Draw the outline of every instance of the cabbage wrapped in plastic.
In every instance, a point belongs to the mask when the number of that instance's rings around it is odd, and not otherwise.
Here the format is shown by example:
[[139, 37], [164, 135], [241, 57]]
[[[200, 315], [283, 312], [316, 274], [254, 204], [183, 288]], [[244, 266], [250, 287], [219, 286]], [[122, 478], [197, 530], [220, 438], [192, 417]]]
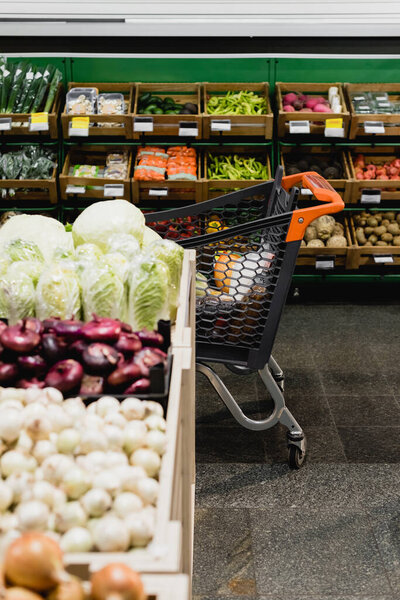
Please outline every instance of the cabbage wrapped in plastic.
[[128, 307], [128, 321], [135, 331], [145, 328], [152, 330], [156, 328], [159, 319], [170, 319], [169, 298], [169, 290], [170, 280], [168, 267], [163, 261], [159, 261], [149, 257], [145, 257], [136, 264], [131, 276]]
[[147, 250], [148, 254], [164, 262], [168, 266], [170, 277], [170, 285], [169, 296], [171, 312], [171, 320], [175, 319], [178, 302], [181, 275], [184, 252], [183, 248], [171, 240], [161, 240], [153, 243]]
[[75, 260], [79, 271], [97, 263], [103, 256], [103, 253], [100, 249], [96, 244], [87, 243], [81, 245], [76, 248], [75, 253]]
[[81, 309], [80, 288], [78, 277], [74, 269], [70, 267], [69, 263], [58, 262], [50, 265], [42, 274], [37, 285], [36, 292], [36, 316], [40, 319], [55, 317], [63, 319], [79, 318]]
[[27, 260], [43, 262], [44, 258], [38, 246], [33, 242], [21, 239], [15, 239], [6, 243], [4, 247], [4, 252], [6, 257], [12, 262], [17, 261], [25, 261]]
[[21, 273], [28, 276], [32, 281], [35, 287], [37, 284], [41, 274], [46, 267], [43, 262], [26, 260], [28, 261], [18, 261], [13, 263], [9, 266], [8, 270], [10, 274], [12, 273], [17, 279]]
[[9, 266], [9, 261], [3, 257], [0, 257], [0, 276], [4, 275], [6, 272]]
[[119, 252], [113, 252], [104, 255], [100, 261], [109, 266], [112, 270], [114, 272], [119, 276], [123, 283], [127, 281], [130, 269], [130, 263], [128, 259]]
[[115, 234], [110, 236], [107, 246], [107, 253], [113, 253], [117, 252], [121, 254], [129, 260], [136, 258], [140, 252], [140, 247], [139, 243], [136, 238], [129, 234]]
[[152, 229], [146, 226], [144, 232], [142, 243], [142, 248], [143, 250], [147, 248], [153, 243], [162, 240], [161, 236], [155, 231]]
[[14, 324], [20, 319], [34, 315], [35, 305], [35, 289], [31, 278], [23, 272], [15, 273], [13, 269], [9, 269], [0, 279], [0, 318], [8, 319], [10, 325]]
[[124, 284], [118, 274], [107, 264], [101, 260], [84, 270], [81, 274], [82, 298], [84, 317], [86, 321], [90, 320], [94, 314], [104, 317], [124, 319], [126, 312], [126, 292]]

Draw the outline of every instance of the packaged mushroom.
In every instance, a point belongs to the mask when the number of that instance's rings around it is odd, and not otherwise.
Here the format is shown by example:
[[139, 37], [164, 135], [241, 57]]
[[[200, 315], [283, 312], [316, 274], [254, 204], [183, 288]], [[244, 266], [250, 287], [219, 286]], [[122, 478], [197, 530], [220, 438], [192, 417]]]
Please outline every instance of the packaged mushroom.
[[356, 239], [358, 246], [375, 246], [379, 247], [390, 246], [400, 246], [400, 214], [392, 211], [372, 212], [363, 212], [353, 217]]
[[301, 247], [314, 248], [320, 247], [337, 248], [342, 248], [347, 247], [348, 243], [346, 238], [343, 224], [337, 221], [331, 215], [323, 215], [315, 220], [307, 227], [304, 238], [301, 243]]
[[67, 93], [66, 102], [67, 113], [73, 115], [86, 115], [95, 114], [96, 102], [98, 91], [96, 88], [73, 88]]

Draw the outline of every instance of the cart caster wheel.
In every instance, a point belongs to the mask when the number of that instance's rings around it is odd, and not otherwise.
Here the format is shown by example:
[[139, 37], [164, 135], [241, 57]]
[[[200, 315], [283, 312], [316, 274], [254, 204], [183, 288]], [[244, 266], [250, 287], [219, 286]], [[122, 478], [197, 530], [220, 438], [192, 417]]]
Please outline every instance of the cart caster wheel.
[[301, 451], [297, 446], [293, 445], [289, 445], [288, 454], [288, 464], [291, 469], [300, 469], [304, 462], [305, 461], [306, 453]]
[[225, 364], [226, 368], [236, 375], [248, 375], [254, 372], [250, 369], [236, 365], [230, 364]]

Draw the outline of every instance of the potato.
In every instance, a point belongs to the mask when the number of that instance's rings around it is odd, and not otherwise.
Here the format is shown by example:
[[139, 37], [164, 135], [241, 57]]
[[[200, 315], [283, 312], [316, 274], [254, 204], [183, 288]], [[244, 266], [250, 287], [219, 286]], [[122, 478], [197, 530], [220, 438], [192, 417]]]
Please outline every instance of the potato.
[[319, 239], [314, 239], [309, 242], [308, 242], [307, 246], [308, 248], [313, 247], [325, 247], [325, 245], [323, 241]]
[[378, 222], [378, 224], [381, 223], [382, 219], [382, 215], [380, 214], [375, 214], [374, 216], [375, 218]]
[[386, 219], [390, 220], [391, 221], [396, 219], [396, 214], [393, 212], [386, 212], [385, 215]]
[[301, 241], [301, 243], [300, 247], [306, 247], [307, 245], [304, 239]]
[[307, 243], [312, 240], [315, 239], [317, 239], [317, 231], [315, 226], [311, 225], [307, 227], [305, 232], [304, 239]]
[[388, 225], [387, 230], [390, 234], [396, 235], [400, 234], [400, 227], [398, 223], [395, 222]]
[[360, 214], [361, 217], [365, 217], [367, 218], [371, 216], [370, 213], [366, 212], [367, 211], [362, 211]]
[[369, 217], [367, 220], [367, 222], [368, 226], [372, 227], [376, 227], [378, 226], [378, 222], [376, 218], [374, 217]]
[[364, 245], [366, 242], [367, 241], [365, 236], [364, 231], [362, 227], [357, 227], [356, 232], [356, 237], [357, 241], [360, 245]]
[[343, 247], [347, 247], [347, 242], [346, 238], [342, 235], [334, 235], [327, 241], [326, 246], [334, 248], [335, 247], [339, 248]]
[[326, 240], [330, 238], [333, 232], [335, 224], [335, 219], [329, 215], [324, 215], [313, 221], [313, 225], [315, 226], [318, 238], [321, 240]]
[[387, 231], [386, 227], [382, 226], [379, 226], [374, 228], [374, 234], [379, 237], [386, 233]]
[[364, 228], [367, 224], [367, 219], [364, 218], [360, 220], [359, 225], [363, 226]]
[[381, 223], [381, 225], [386, 226], [384, 227], [388, 227], [390, 225], [390, 221], [387, 219], [383, 219]]
[[395, 246], [400, 246], [400, 236], [395, 236], [393, 239], [392, 245], [393, 244]]
[[393, 235], [390, 233], [385, 233], [381, 236], [381, 240], [386, 242], [389, 243], [393, 240]]
[[365, 235], [369, 235], [368, 236], [372, 234], [373, 232], [374, 234], [374, 229], [375, 228], [371, 227], [368, 226], [364, 228], [364, 231]]
[[377, 243], [378, 239], [376, 235], [372, 234], [373, 235], [369, 236], [368, 241], [372, 243], [374, 246]]
[[388, 243], [384, 241], [380, 240], [376, 242], [375, 246], [383, 247], [384, 246], [388, 246]]
[[399, 212], [396, 217], [396, 220], [399, 224], [400, 222], [400, 212]]
[[344, 226], [340, 223], [336, 222], [333, 231], [333, 236], [343, 236], [344, 228]]

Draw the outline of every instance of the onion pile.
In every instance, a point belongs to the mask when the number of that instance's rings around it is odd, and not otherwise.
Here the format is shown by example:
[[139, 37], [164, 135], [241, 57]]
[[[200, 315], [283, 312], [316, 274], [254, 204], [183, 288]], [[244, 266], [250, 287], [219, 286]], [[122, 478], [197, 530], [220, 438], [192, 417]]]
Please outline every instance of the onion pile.
[[129, 397], [121, 402], [111, 396], [104, 396], [87, 407], [79, 396], [64, 401], [60, 391], [54, 388], [34, 389], [0, 388], [0, 472], [0, 553], [23, 532], [42, 531], [60, 543], [61, 549], [66, 552], [86, 552], [90, 551], [123, 552], [136, 547], [145, 547], [154, 535], [156, 506], [159, 488], [158, 476], [166, 443], [166, 425], [161, 404]]
[[151, 367], [166, 362], [166, 354], [160, 349], [164, 342], [163, 338], [158, 332], [144, 330], [133, 333], [130, 325], [114, 319], [100, 318], [94, 315], [93, 320], [87, 323], [71, 320], [48, 319], [42, 322], [32, 317], [21, 320], [16, 325], [7, 326], [0, 320], [0, 385], [12, 385], [23, 388], [36, 388], [53, 387], [68, 395], [79, 394], [84, 396], [97, 395], [107, 392], [118, 394], [139, 394], [151, 392], [149, 375]]

